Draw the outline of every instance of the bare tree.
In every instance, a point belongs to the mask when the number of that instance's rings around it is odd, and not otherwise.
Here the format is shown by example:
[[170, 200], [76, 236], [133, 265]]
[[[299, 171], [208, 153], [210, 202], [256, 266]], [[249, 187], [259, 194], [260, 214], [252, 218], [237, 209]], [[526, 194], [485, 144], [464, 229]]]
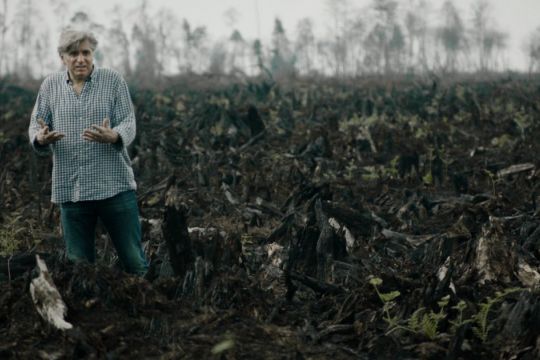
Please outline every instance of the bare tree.
[[231, 42], [230, 61], [230, 68], [232, 72], [241, 71], [245, 70], [245, 50], [247, 45], [246, 42], [239, 31], [235, 29], [229, 39], [230, 44]]
[[368, 57], [368, 63], [373, 62], [380, 71], [380, 61], [383, 61], [384, 74], [388, 74], [394, 71], [400, 71], [400, 69], [395, 67], [401, 65], [400, 54], [405, 46], [401, 29], [397, 21], [397, 11], [398, 3], [394, 0], [374, 0], [372, 6], [376, 14], [375, 24], [368, 36], [366, 40], [366, 45], [370, 47], [369, 51], [375, 52], [371, 58]]
[[259, 72], [259, 74], [262, 74], [266, 69], [265, 65], [264, 64], [264, 58], [263, 47], [261, 42], [259, 39], [255, 39], [253, 43], [252, 48], [252, 52], [255, 62], [257, 68]]
[[363, 72], [364, 68], [363, 64], [361, 60], [363, 58], [365, 51], [364, 47], [362, 43], [365, 35], [365, 22], [361, 19], [357, 19], [352, 21], [348, 30], [347, 35], [347, 51], [349, 58], [348, 63], [351, 67], [349, 73], [353, 71], [355, 75], [359, 75]]
[[347, 63], [348, 57], [347, 34], [349, 26], [349, 16], [351, 8], [349, 0], [327, 0], [326, 5], [333, 23], [330, 32], [330, 41], [320, 43], [320, 46], [327, 46], [334, 58], [333, 65], [335, 76], [341, 76], [347, 73], [348, 67]]
[[537, 27], [536, 29], [529, 37], [526, 44], [526, 51], [528, 58], [528, 63], [529, 61], [528, 68], [529, 74], [540, 71], [540, 27]]
[[196, 60], [201, 60], [204, 52], [204, 43], [207, 38], [207, 34], [206, 27], [202, 26], [197, 27], [191, 30], [191, 26], [185, 18], [182, 24], [183, 34], [183, 39], [184, 47], [183, 45], [184, 62], [181, 70], [189, 73], [195, 71], [195, 65], [200, 63], [200, 69], [205, 68], [201, 61]]
[[138, 75], [132, 79], [146, 86], [153, 84], [162, 70], [162, 65], [159, 61], [157, 54], [157, 46], [155, 38], [156, 30], [150, 19], [147, 9], [147, 2], [143, 0], [137, 10], [137, 17], [132, 29], [132, 40], [134, 48], [134, 57], [135, 61], [134, 68], [134, 72]]
[[116, 4], [112, 11], [113, 15], [112, 23], [111, 27], [107, 29], [106, 35], [104, 39], [103, 49], [104, 54], [104, 61], [108, 66], [121, 72], [124, 76], [129, 77], [131, 76], [130, 45], [131, 45], [127, 34], [124, 28], [123, 16], [124, 12], [123, 8]]
[[8, 52], [6, 46], [6, 34], [8, 30], [7, 18], [8, 16], [8, 4], [7, 0], [3, 0], [2, 5], [3, 3], [2, 13], [0, 13], [0, 47], [2, 50], [0, 53], [0, 77], [6, 74], [8, 72], [3, 68], [6, 64], [6, 59]]
[[299, 67], [300, 72], [309, 73], [313, 71], [313, 67], [315, 52], [315, 37], [313, 31], [313, 21], [308, 18], [303, 18], [298, 22], [297, 29], [297, 36], [295, 46], [295, 51], [297, 55]]
[[179, 20], [175, 14], [171, 9], [161, 8], [156, 15], [157, 28], [156, 29], [156, 38], [158, 62], [161, 64], [158, 76], [161, 78], [164, 72], [173, 68], [172, 62], [179, 47], [179, 40], [176, 35], [180, 34], [181, 30], [179, 26]]
[[426, 18], [426, 12], [428, 12], [428, 3], [424, 0], [417, 1], [412, 1], [405, 15], [404, 23], [407, 34], [407, 57], [406, 64], [409, 71], [414, 71], [415, 68], [419, 68], [425, 71], [428, 69], [427, 52], [427, 42], [428, 30]]
[[466, 47], [466, 36], [465, 27], [457, 9], [451, 1], [447, 0], [443, 5], [442, 9], [443, 21], [443, 25], [438, 28], [436, 35], [438, 40], [442, 45], [445, 52], [445, 60], [442, 71], [454, 72], [457, 70], [458, 64], [458, 56]]
[[225, 74], [226, 71], [225, 66], [226, 61], [225, 60], [227, 56], [227, 52], [223, 44], [217, 41], [213, 46], [210, 52], [210, 56], [209, 63], [208, 72], [212, 74], [221, 75]]
[[19, 6], [15, 14], [15, 37], [18, 45], [15, 47], [14, 70], [21, 79], [30, 79], [34, 77], [35, 67], [31, 66], [31, 62], [34, 57], [33, 54], [34, 52], [33, 47], [39, 34], [35, 25], [36, 24], [40, 23], [41, 14], [38, 7], [34, 4], [33, 0], [23, 0], [18, 4]]
[[492, 19], [490, 14], [491, 8], [489, 3], [485, 0], [477, 0], [473, 5], [472, 41], [477, 54], [477, 70], [484, 72], [490, 70], [494, 70], [498, 64], [497, 59], [500, 54], [506, 47], [507, 34], [496, 29], [492, 23]]
[[295, 63], [296, 59], [290, 50], [290, 44], [286, 34], [282, 23], [280, 19], [276, 18], [274, 24], [274, 28], [272, 36], [272, 55], [270, 63], [270, 67], [273, 74], [279, 77], [288, 77], [294, 75], [295, 71]]

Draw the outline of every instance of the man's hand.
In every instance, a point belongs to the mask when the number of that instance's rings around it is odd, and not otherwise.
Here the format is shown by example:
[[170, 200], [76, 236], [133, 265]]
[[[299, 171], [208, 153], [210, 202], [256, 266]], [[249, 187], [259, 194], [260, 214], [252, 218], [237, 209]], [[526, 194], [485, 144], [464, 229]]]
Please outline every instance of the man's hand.
[[41, 128], [36, 134], [36, 140], [38, 144], [43, 146], [51, 144], [63, 138], [66, 134], [56, 131], [49, 131], [49, 127], [45, 124], [44, 120], [40, 118], [38, 122]]
[[91, 128], [85, 129], [82, 135], [83, 139], [94, 142], [105, 143], [115, 143], [118, 141], [119, 137], [118, 133], [110, 128], [110, 121], [107, 117], [103, 121], [102, 126], [92, 125]]

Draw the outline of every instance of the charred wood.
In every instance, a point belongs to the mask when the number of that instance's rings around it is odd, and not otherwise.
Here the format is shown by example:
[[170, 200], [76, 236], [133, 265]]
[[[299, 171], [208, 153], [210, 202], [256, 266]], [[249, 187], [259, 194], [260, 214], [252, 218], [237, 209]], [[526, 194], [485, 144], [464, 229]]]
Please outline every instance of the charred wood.
[[178, 205], [169, 197], [165, 208], [164, 217], [162, 226], [163, 236], [168, 248], [170, 263], [176, 276], [183, 276], [186, 272], [190, 265], [194, 260], [192, 250], [192, 245], [187, 226], [187, 208], [183, 205]]

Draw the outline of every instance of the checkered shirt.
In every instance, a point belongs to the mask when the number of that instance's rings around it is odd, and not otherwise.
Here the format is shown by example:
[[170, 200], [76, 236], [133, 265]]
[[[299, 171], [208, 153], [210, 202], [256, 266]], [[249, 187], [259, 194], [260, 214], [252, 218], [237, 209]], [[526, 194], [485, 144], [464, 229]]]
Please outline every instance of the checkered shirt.
[[[135, 115], [127, 84], [121, 76], [113, 70], [96, 67], [85, 83], [80, 95], [76, 94], [70, 83], [67, 71], [52, 74], [45, 79], [40, 88], [32, 114], [29, 129], [29, 137], [32, 148], [40, 155], [46, 156], [52, 151], [53, 161], [51, 202], [56, 203], [73, 202], [105, 199], [127, 190], [136, 189], [136, 185], [130, 159], [126, 147], [133, 141], [136, 131]], [[93, 125], [100, 125], [107, 116], [110, 120], [111, 127], [119, 134], [120, 138], [116, 144], [105, 144], [87, 141], [82, 138], [83, 131]], [[42, 118], [51, 131], [55, 130], [64, 133], [65, 137], [53, 144], [42, 146], [36, 142], [37, 131], [41, 128], [37, 120]]]

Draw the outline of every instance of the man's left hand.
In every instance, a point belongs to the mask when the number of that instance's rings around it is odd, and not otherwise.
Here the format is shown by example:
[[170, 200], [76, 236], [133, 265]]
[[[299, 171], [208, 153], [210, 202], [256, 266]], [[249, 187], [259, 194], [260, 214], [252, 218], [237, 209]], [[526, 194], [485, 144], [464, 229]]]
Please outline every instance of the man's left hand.
[[94, 142], [103, 143], [116, 143], [120, 137], [116, 131], [112, 130], [110, 126], [110, 121], [108, 117], [103, 120], [102, 126], [92, 125], [91, 128], [85, 129], [82, 135], [83, 139]]

